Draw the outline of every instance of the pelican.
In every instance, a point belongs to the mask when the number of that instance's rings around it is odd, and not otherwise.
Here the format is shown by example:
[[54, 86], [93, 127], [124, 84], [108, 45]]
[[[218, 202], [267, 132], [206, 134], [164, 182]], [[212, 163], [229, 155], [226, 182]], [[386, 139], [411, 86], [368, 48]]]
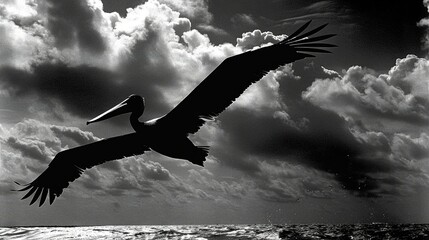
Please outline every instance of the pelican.
[[43, 205], [48, 195], [50, 204], [62, 194], [64, 188], [80, 176], [84, 170], [106, 162], [140, 154], [152, 150], [172, 158], [187, 160], [194, 164], [202, 166], [210, 150], [207, 146], [196, 146], [188, 139], [188, 135], [196, 133], [205, 122], [214, 119], [233, 102], [252, 84], [262, 78], [265, 73], [282, 65], [308, 57], [315, 57], [311, 53], [331, 53], [321, 48], [337, 46], [319, 42], [336, 35], [330, 34], [309, 38], [324, 28], [327, 24], [322, 25], [303, 34], [311, 21], [309, 21], [283, 40], [273, 45], [252, 50], [227, 58], [187, 96], [173, 109], [167, 114], [161, 117], [144, 122], [139, 122], [139, 117], [143, 114], [145, 107], [144, 98], [134, 94], [107, 111], [87, 122], [89, 124], [111, 118], [120, 114], [130, 113], [130, 124], [136, 132], [107, 139], [59, 152], [50, 163], [47, 169], [31, 183], [25, 185], [17, 191], [28, 191], [21, 199], [25, 199], [34, 194], [30, 206], [40, 198], [39, 207]]

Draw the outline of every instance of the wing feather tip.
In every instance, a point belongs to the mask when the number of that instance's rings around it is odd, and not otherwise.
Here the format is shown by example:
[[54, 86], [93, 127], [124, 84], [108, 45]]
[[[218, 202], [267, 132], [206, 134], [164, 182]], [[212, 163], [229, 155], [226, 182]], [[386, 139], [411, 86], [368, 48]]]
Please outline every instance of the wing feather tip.
[[40, 207], [43, 205], [46, 199], [48, 192], [49, 189], [46, 187], [44, 188], [43, 189], [43, 190], [40, 201], [39, 206]]
[[55, 194], [53, 190], [54, 189], [49, 189], [49, 202], [51, 206], [54, 201], [55, 199]]
[[30, 183], [28, 184], [22, 184], [16, 181], [14, 181], [15, 185], [16, 183], [17, 185], [23, 187], [20, 189], [11, 189], [11, 191], [23, 191], [27, 190], [31, 187]]
[[34, 204], [36, 202], [40, 195], [43, 189], [42, 187], [38, 187], [36, 192], [34, 196], [33, 197], [33, 198], [30, 203], [30, 205]]
[[304, 31], [310, 24], [313, 21], [311, 20], [310, 20], [305, 23], [289, 36], [285, 39], [280, 42], [281, 43], [285, 43], [289, 41], [298, 37], [300, 33]]
[[33, 194], [37, 189], [37, 187], [35, 186], [31, 186], [32, 188], [20, 199], [23, 200], [27, 198]]
[[309, 21], [302, 25], [299, 29], [294, 32], [289, 36], [280, 42], [278, 43], [283, 44], [290, 44], [296, 41], [299, 41], [304, 39], [319, 32], [323, 29], [329, 24], [327, 23], [323, 24], [305, 33], [301, 34], [310, 24], [312, 21], [313, 20], [309, 20]]

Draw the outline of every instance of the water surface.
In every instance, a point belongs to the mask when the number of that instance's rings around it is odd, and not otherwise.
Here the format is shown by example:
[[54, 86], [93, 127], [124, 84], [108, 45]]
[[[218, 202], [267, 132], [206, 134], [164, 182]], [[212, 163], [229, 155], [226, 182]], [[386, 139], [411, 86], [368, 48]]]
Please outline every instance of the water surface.
[[315, 224], [295, 225], [288, 224], [282, 225], [269, 225], [258, 224], [254, 225], [146, 225], [142, 226], [136, 225], [114, 226], [94, 226], [72, 227], [0, 227], [0, 239], [48, 239], [52, 240], [57, 239], [126, 239], [130, 240], [137, 239], [155, 240], [160, 239], [194, 239], [203, 240], [266, 239], [378, 239], [429, 239], [429, 224], [358, 224], [336, 225]]

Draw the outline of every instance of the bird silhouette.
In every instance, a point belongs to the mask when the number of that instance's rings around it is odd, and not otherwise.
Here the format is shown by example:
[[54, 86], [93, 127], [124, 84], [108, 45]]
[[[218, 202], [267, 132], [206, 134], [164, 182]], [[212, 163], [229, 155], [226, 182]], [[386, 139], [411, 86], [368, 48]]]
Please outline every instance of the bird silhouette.
[[125, 135], [106, 139], [60, 152], [53, 159], [46, 170], [32, 182], [23, 186], [19, 191], [28, 191], [21, 199], [25, 199], [34, 194], [30, 206], [40, 198], [39, 206], [43, 205], [48, 195], [50, 204], [62, 194], [64, 188], [80, 176], [85, 170], [105, 162], [142, 154], [147, 151], [153, 150], [169, 157], [187, 160], [202, 167], [210, 149], [206, 146], [196, 146], [188, 139], [188, 135], [196, 133], [205, 122], [214, 119], [233, 102], [252, 84], [262, 78], [265, 73], [282, 65], [308, 57], [315, 57], [311, 53], [331, 53], [323, 48], [336, 46], [331, 44], [318, 42], [336, 35], [332, 34], [310, 37], [324, 28], [327, 23], [303, 34], [311, 21], [309, 21], [285, 39], [272, 45], [252, 50], [227, 58], [187, 96], [173, 109], [167, 114], [161, 117], [144, 122], [138, 120], [143, 113], [145, 105], [144, 98], [133, 94], [116, 106], [87, 122], [88, 124], [107, 119], [120, 114], [131, 113], [130, 122], [135, 132]]

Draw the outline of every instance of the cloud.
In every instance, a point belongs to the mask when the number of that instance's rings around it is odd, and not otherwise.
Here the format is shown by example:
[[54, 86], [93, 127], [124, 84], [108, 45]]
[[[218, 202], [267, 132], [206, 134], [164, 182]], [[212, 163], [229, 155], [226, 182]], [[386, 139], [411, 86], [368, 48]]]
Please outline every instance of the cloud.
[[210, 41], [207, 35], [204, 35], [202, 34], [198, 31], [194, 29], [192, 30], [187, 32], [183, 34], [183, 38], [188, 47], [192, 50], [193, 50], [199, 47], [204, 48], [209, 46], [210, 45]]
[[[399, 123], [405, 123], [413, 125], [425, 126], [429, 124], [429, 91], [427, 78], [429, 78], [429, 63], [426, 59], [420, 58], [414, 55], [408, 55], [407, 57], [396, 61], [396, 65], [389, 70], [388, 74], [384, 74], [376, 75], [374, 71], [358, 66], [350, 67], [342, 78], [324, 79], [317, 79], [303, 94], [303, 98], [322, 108], [338, 112], [344, 117], [349, 117], [357, 121], [361, 121], [370, 126], [377, 124], [384, 125], [394, 122]], [[392, 127], [391, 123], [388, 127]]]
[[252, 183], [243, 179], [240, 179], [236, 181], [219, 181], [215, 179], [213, 175], [209, 175], [201, 173], [201, 172], [194, 169], [189, 169], [189, 181], [202, 188], [207, 189], [207, 191], [214, 192], [214, 195], [218, 196], [218, 197], [240, 199], [244, 198], [250, 192], [250, 188], [249, 184], [252, 185]]
[[[373, 70], [357, 66], [351, 67], [341, 76], [330, 71], [330, 77], [325, 79], [316, 79], [302, 94], [303, 99], [319, 107], [334, 112], [343, 118], [353, 136], [358, 142], [355, 162], [363, 168], [359, 172], [371, 178], [369, 182], [373, 189], [369, 191], [376, 195], [383, 194], [397, 194], [406, 192], [409, 186], [415, 184], [403, 175], [407, 173], [425, 181], [424, 170], [418, 168], [420, 159], [427, 159], [426, 137], [427, 133], [421, 133], [421, 129], [428, 124], [427, 108], [428, 104], [427, 83], [428, 75], [426, 59], [419, 58], [413, 55], [409, 55], [402, 59], [398, 59], [395, 66], [391, 68], [387, 74], [376, 74]], [[393, 178], [402, 180], [389, 181]]]
[[50, 158], [51, 158], [53, 154], [51, 150], [47, 147], [45, 143], [34, 139], [18, 140], [17, 138], [13, 137], [9, 137], [6, 142], [9, 146], [20, 152], [21, 152], [22, 156], [27, 157], [29, 157], [37, 160], [41, 162], [42, 163], [47, 163]]
[[[371, 180], [365, 177], [364, 173], [368, 169], [375, 170], [367, 163], [358, 160], [358, 155], [361, 147], [348, 130], [344, 122], [333, 114], [315, 109], [311, 109], [306, 107], [306, 116], [308, 123], [307, 129], [301, 129], [288, 125], [282, 120], [269, 115], [256, 115], [243, 111], [229, 112], [221, 118], [221, 126], [227, 134], [222, 145], [228, 144], [227, 155], [214, 152], [215, 155], [222, 159], [222, 163], [245, 172], [251, 176], [257, 175], [261, 170], [257, 161], [273, 159], [270, 161], [284, 161], [302, 165], [330, 173], [335, 175], [336, 179], [347, 189], [363, 193], [367, 190], [362, 187], [367, 183], [363, 179]], [[294, 120], [293, 111], [297, 110], [291, 108], [288, 112]], [[238, 119], [247, 119], [242, 122]], [[349, 165], [355, 166], [351, 169]]]
[[98, 26], [95, 25], [94, 16], [95, 18], [93, 7], [97, 7], [100, 8], [101, 6], [91, 6], [90, 3], [84, 0], [80, 0], [76, 1], [47, 1], [46, 5], [47, 7], [46, 11], [48, 15], [46, 21], [46, 27], [54, 38], [55, 46], [60, 49], [68, 48], [72, 48], [75, 43], [83, 51], [88, 51], [92, 54], [99, 54], [106, 50], [106, 44], [98, 29]]
[[[429, 25], [429, 18], [422, 18], [417, 24], [417, 25], [422, 27], [426, 27], [426, 34], [422, 40], [423, 40], [424, 45], [425, 49], [428, 49], [429, 47], [429, 33], [428, 29]], [[428, 13], [429, 11], [429, 1], [427, 0], [423, 0], [423, 4], [427, 9]]]
[[[123, 53], [124, 47], [118, 41], [114, 41], [114, 33], [105, 30], [113, 27], [117, 13], [105, 13], [101, 11], [102, 6], [101, 2], [93, 1], [78, 0], [71, 3], [63, 3], [55, 1], [39, 1], [23, 2], [18, 4], [14, 1], [7, 1], [1, 4], [0, 8], [5, 14], [0, 16], [0, 33], [4, 44], [0, 50], [2, 58], [1, 66], [7, 66], [30, 70], [32, 66], [41, 63], [54, 63], [63, 62], [73, 65], [78, 65], [83, 63], [92, 65], [103, 66], [114, 64], [116, 59]], [[115, 51], [108, 51], [112, 46]]]
[[[198, 30], [192, 29], [189, 19], [181, 18], [179, 12], [172, 10], [169, 6], [180, 3], [171, 1], [166, 6], [155, 1], [149, 1], [133, 9], [129, 9], [126, 17], [104, 13], [96, 1], [90, 2], [79, 1], [72, 3], [53, 3], [49, 6], [42, 5], [37, 8], [47, 11], [47, 15], [42, 15], [35, 7], [27, 6], [34, 11], [34, 18], [42, 20], [37, 25], [38, 32], [43, 33], [44, 38], [37, 35], [33, 25], [27, 28], [22, 28], [13, 21], [8, 24], [29, 38], [33, 37], [41, 44], [27, 43], [38, 48], [27, 50], [23, 56], [26, 63], [25, 67], [17, 65], [11, 61], [5, 62], [0, 71], [0, 86], [8, 91], [11, 97], [37, 96], [37, 101], [49, 105], [59, 104], [64, 107], [64, 111], [80, 117], [90, 117], [102, 111], [138, 89], [140, 94], [144, 95], [148, 104], [148, 116], [158, 116], [165, 113], [185, 96], [207, 75], [227, 57], [242, 52], [244, 47], [231, 44], [213, 45], [207, 35], [201, 34]], [[159, 194], [177, 199], [177, 203], [185, 203], [195, 199], [226, 201], [224, 197], [215, 197], [215, 193], [242, 199], [246, 191], [242, 184], [235, 182], [225, 182], [201, 180], [200, 188], [194, 187], [192, 181], [185, 180], [173, 174], [158, 163], [134, 158], [119, 161], [115, 161], [87, 171], [79, 180], [84, 190], [94, 191], [98, 194], [111, 194], [119, 196], [129, 192], [142, 196], [153, 196]], [[8, 153], [34, 158], [46, 164], [57, 152], [76, 144], [85, 144], [99, 139], [91, 133], [75, 128], [46, 124], [32, 120], [17, 124], [17, 137], [7, 140]], [[236, 108], [250, 108], [250, 104], [258, 104], [260, 108], [276, 106], [278, 83], [270, 78], [263, 85], [254, 87], [249, 97], [261, 96], [258, 101], [247, 101]], [[45, 169], [41, 163], [25, 163], [20, 166], [30, 166], [35, 174]], [[69, 13], [81, 13], [84, 18], [67, 17]], [[81, 28], [82, 20], [88, 21], [88, 25]], [[5, 35], [5, 39], [12, 39], [16, 35]], [[196, 11], [187, 13], [194, 17], [198, 15]], [[252, 41], [253, 36], [247, 36], [246, 41]], [[269, 89], [274, 89], [274, 95], [270, 93]], [[22, 60], [11, 56], [12, 60]], [[17, 52], [17, 48], [10, 51]]]
[[[404, 103], [414, 103], [413, 97], [419, 99], [420, 103], [426, 101], [420, 89], [412, 86], [424, 84], [425, 60], [410, 56], [406, 58], [397, 61], [397, 65], [388, 74], [376, 76], [374, 71], [358, 67], [352, 67], [342, 76], [336, 72], [325, 68], [308, 68], [303, 64], [295, 64], [293, 72], [285, 71], [274, 78], [279, 85], [276, 90], [280, 100], [277, 108], [268, 108], [255, 114], [243, 108], [230, 109], [221, 116], [219, 125], [223, 134], [218, 135], [212, 154], [221, 160], [221, 164], [240, 170], [258, 183], [262, 198], [280, 201], [293, 201], [307, 195], [301, 189], [315, 188], [314, 182], [307, 180], [307, 185], [294, 185], [294, 181], [285, 178], [279, 182], [275, 181], [279, 176], [266, 180], [262, 176], [267, 175], [260, 162], [264, 161], [269, 165], [291, 164], [321, 173], [319, 182], [325, 182], [337, 189], [343, 188], [361, 197], [377, 197], [383, 195], [405, 193], [414, 187], [415, 181], [407, 181], [405, 175], [412, 175], [421, 182], [426, 182], [424, 171], [418, 168], [420, 159], [427, 159], [426, 134], [415, 138], [416, 132], [421, 133], [407, 118], [393, 117], [394, 121], [405, 121], [406, 125], [384, 125], [379, 116], [385, 114], [386, 119], [392, 114], [386, 114], [387, 108], [402, 104], [390, 95], [404, 99]], [[395, 114], [409, 115], [415, 112], [423, 125], [427, 112], [411, 104], [403, 104]], [[358, 105], [364, 103], [375, 108], [381, 106], [386, 107], [377, 116], [367, 115], [366, 111], [350, 113], [350, 109], [357, 109], [354, 104]], [[367, 88], [375, 88], [385, 94], [376, 95], [390, 104], [371, 106], [378, 103], [366, 99], [371, 92]], [[331, 197], [330, 193], [314, 190], [314, 196]], [[385, 78], [384, 91], [374, 85]], [[286, 121], [278, 117], [278, 112], [284, 113]], [[415, 59], [413, 64], [406, 60]], [[401, 92], [403, 96], [392, 94]], [[401, 80], [408, 81], [405, 85]], [[348, 102], [343, 99], [353, 99]]]
[[[5, 170], [11, 173], [5, 175], [6, 178], [14, 176], [13, 172], [30, 171], [34, 174], [25, 173], [21, 176], [31, 177], [41, 173], [45, 169], [47, 165], [59, 151], [69, 148], [65, 143], [72, 141], [75, 146], [78, 143], [88, 143], [99, 139], [89, 132], [83, 131], [75, 127], [58, 126], [44, 123], [32, 119], [28, 119], [16, 124], [2, 135], [0, 139], [3, 148], [1, 161], [5, 164]], [[8, 162], [15, 162], [16, 166], [6, 164]], [[27, 182], [31, 179], [25, 179]], [[15, 169], [21, 169], [19, 171]]]
[[392, 140], [392, 150], [395, 154], [397, 156], [403, 159], [410, 160], [424, 160], [429, 158], [429, 136], [425, 133], [421, 133], [419, 137], [415, 138], [408, 135], [401, 133], [397, 133], [399, 134], [395, 134]]
[[193, 179], [190, 179], [173, 174], [158, 162], [150, 161], [151, 155], [135, 156], [122, 159], [113, 162], [117, 163], [117, 169], [106, 168], [101, 165], [95, 168], [88, 170], [76, 181], [75, 186], [82, 186], [80, 189], [82, 195], [89, 194], [91, 195], [96, 194], [102, 196], [133, 196], [141, 198], [151, 197], [156, 198], [161, 202], [174, 205], [188, 204], [196, 200], [208, 200], [216, 202], [218, 198], [195, 186]]
[[178, 18], [174, 24], [173, 27], [177, 36], [182, 36], [184, 32], [190, 31], [191, 29], [191, 23], [189, 19], [185, 18]]
[[163, 181], [166, 181], [171, 179], [171, 173], [160, 164], [155, 162], [147, 162], [144, 166], [143, 172], [145, 177], [148, 179]]
[[281, 83], [277, 82], [283, 78], [291, 78], [299, 81], [299, 77], [294, 75], [294, 72], [292, 68], [292, 64], [287, 64], [267, 73], [261, 80], [251, 86], [239, 97], [236, 100], [228, 109], [228, 112], [237, 108], [245, 109], [255, 114], [262, 114], [260, 115], [268, 114], [273, 116], [273, 117], [281, 119], [291, 125], [295, 125], [298, 123], [291, 121], [290, 117], [286, 111], [287, 107], [283, 101], [279, 91]]
[[[18, 123], [2, 137], [3, 142], [4, 140], [5, 145], [13, 149], [19, 153], [24, 157], [33, 159], [38, 161], [43, 164], [46, 164], [61, 147], [59, 138], [52, 133], [48, 126], [44, 125], [37, 121], [31, 120], [26, 120], [23, 122]], [[33, 164], [30, 166], [37, 166], [38, 164]]]
[[317, 2], [312, 4], [304, 8], [307, 10], [314, 11], [320, 11], [320, 9], [325, 9], [330, 8], [336, 5], [335, 4], [333, 1], [319, 1]]
[[281, 25], [298, 24], [302, 24], [310, 20], [317, 19], [327, 19], [340, 18], [347, 18], [347, 15], [339, 14], [338, 12], [330, 11], [328, 9], [328, 11], [304, 14], [298, 16], [292, 17], [287, 18], [280, 20], [277, 26]]
[[272, 202], [297, 202], [308, 197], [322, 199], [329, 199], [337, 197], [342, 194], [344, 194], [344, 191], [335, 179], [334, 175], [306, 167], [302, 165], [293, 164], [282, 161], [260, 161], [259, 164], [260, 170], [257, 174], [258, 178], [255, 185], [257, 193], [264, 200]]
[[[60, 104], [64, 112], [80, 117], [92, 117], [138, 89], [145, 97], [149, 107], [146, 116], [158, 116], [165, 113], [191, 91], [195, 86], [227, 57], [242, 52], [244, 47], [227, 43], [218, 45], [211, 44], [209, 37], [192, 28], [190, 21], [168, 7], [155, 1], [149, 1], [128, 11], [127, 16], [123, 18], [113, 13], [109, 14], [103, 12], [97, 1], [89, 2], [81, 1], [73, 5], [73, 12], [82, 12], [90, 23], [82, 34], [96, 34], [104, 44], [102, 49], [97, 49], [93, 44], [77, 37], [62, 40], [59, 32], [52, 32], [57, 25], [66, 24], [75, 35], [80, 22], [74, 18], [62, 20], [58, 13], [65, 11], [66, 5], [59, 4], [50, 10], [52, 16], [51, 23], [42, 21], [38, 27], [48, 34], [43, 46], [50, 58], [37, 58], [37, 51], [29, 55], [29, 68], [23, 68], [6, 63], [0, 70], [0, 86], [8, 91], [11, 97], [22, 97], [37, 96], [35, 101], [48, 105]], [[218, 198], [209, 192], [205, 188], [239, 198], [244, 196], [245, 188], [239, 183], [214, 182], [210, 184], [203, 184], [201, 189], [195, 188], [188, 182], [175, 175], [155, 162], [139, 163], [135, 160], [115, 161], [90, 170], [79, 181], [86, 190], [95, 190], [100, 194], [109, 193], [122, 196], [124, 188], [146, 197], [155, 194], [178, 197], [183, 203], [192, 199], [210, 199], [224, 203], [226, 198]], [[42, 155], [49, 159], [57, 152], [71, 146], [84, 144], [99, 140], [94, 134], [76, 128], [53, 125], [33, 121], [24, 123], [32, 126], [39, 131], [44, 128], [45, 134], [56, 141], [55, 147], [46, 145], [47, 139], [43, 138], [44, 134], [25, 132], [18, 140], [33, 137], [45, 144], [50, 152]], [[263, 108], [278, 108], [277, 83], [270, 74], [261, 86], [255, 86], [248, 97], [261, 96], [257, 101], [246, 102], [237, 107], [250, 109], [250, 104], [255, 104]], [[33, 34], [27, 29], [21, 29], [28, 35]], [[93, 48], [88, 55], [84, 54], [88, 48]], [[252, 42], [252, 35], [245, 39]], [[274, 94], [270, 93], [270, 89], [274, 90]], [[203, 140], [211, 141], [211, 137]]]
[[284, 35], [278, 36], [274, 35], [273, 33], [268, 31], [266, 32], [261, 32], [261, 31], [257, 29], [252, 32], [247, 32], [242, 34], [242, 37], [237, 39], [237, 47], [239, 47], [245, 50], [252, 49], [255, 47], [259, 47], [259, 46], [270, 43], [275, 43], [281, 41], [285, 37]]
[[231, 19], [232, 22], [234, 27], [243, 27], [241, 28], [249, 27], [253, 27], [253, 28], [257, 27], [258, 23], [255, 21], [254, 17], [250, 14], [240, 13], [242, 14], [235, 14]]
[[213, 33], [219, 35], [228, 35], [228, 33], [224, 30], [220, 28], [216, 27], [212, 25], [206, 24], [200, 24], [196, 27], [199, 29], [203, 31]]
[[[190, 171], [186, 177], [156, 162], [138, 157], [112, 162], [90, 170], [79, 180], [85, 190], [105, 194], [123, 195], [129, 192], [142, 197], [161, 195], [171, 200], [173, 204], [186, 203], [196, 199], [224, 202], [232, 198], [241, 199], [253, 193], [266, 201], [293, 202], [304, 197], [327, 198], [334, 196], [333, 190], [345, 189], [359, 196], [371, 197], [403, 192], [414, 184], [426, 183], [423, 171], [417, 167], [428, 158], [427, 134], [409, 126], [427, 126], [428, 101], [427, 95], [428, 64], [426, 60], [410, 55], [397, 61], [395, 66], [387, 74], [379, 74], [365, 67], [355, 66], [342, 73], [316, 66], [306, 69], [298, 64], [284, 66], [265, 75], [264, 79], [251, 87], [215, 122], [205, 126], [195, 138], [195, 142], [212, 144], [210, 159], [221, 167], [226, 167], [243, 175], [243, 179], [224, 181], [197, 171]], [[235, 43], [213, 44], [208, 36], [200, 31], [223, 33], [218, 29], [213, 29], [206, 1], [148, 1], [128, 11], [125, 17], [103, 11], [101, 2], [94, 0], [69, 3], [41, 3], [35, 5], [10, 2], [7, 8], [1, 8], [0, 36], [4, 39], [0, 54], [0, 89], [10, 98], [33, 99], [32, 106], [44, 103], [46, 112], [52, 112], [51, 106], [60, 106], [59, 118], [68, 125], [66, 114], [83, 118], [93, 117], [132, 93], [144, 95], [148, 106], [144, 118], [161, 116], [170, 110], [227, 57], [279, 41], [285, 37], [258, 30], [245, 33]], [[22, 171], [37, 172], [42, 163], [53, 157], [55, 153], [69, 147], [99, 140], [93, 133], [74, 128], [27, 120], [15, 126], [12, 134], [3, 139], [7, 149], [1, 156], [8, 159], [24, 158], [20, 164]], [[252, 26], [252, 16], [241, 14], [238, 18]], [[331, 13], [327, 12], [316, 16], [331, 17]], [[289, 20], [298, 21], [309, 16], [302, 16]], [[16, 170], [7, 165], [8, 174]], [[414, 179], [401, 177], [411, 173]], [[198, 23], [192, 30], [191, 20]], [[320, 4], [309, 7], [315, 10]], [[28, 163], [30, 158], [38, 160]]]
[[51, 125], [51, 129], [56, 135], [63, 136], [69, 138], [73, 140], [79, 145], [83, 145], [98, 141], [102, 139], [97, 137], [91, 132], [89, 132], [83, 131], [76, 127], [53, 126], [52, 127]]
[[206, 0], [160, 0], [160, 2], [165, 4], [167, 5], [174, 10], [179, 12], [184, 15], [184, 16], [192, 19], [196, 21], [207, 23], [211, 22], [213, 17], [211, 13], [209, 12], [208, 7], [208, 1]]
[[[242, 50], [229, 44], [212, 45], [207, 37], [195, 30], [189, 31], [191, 26], [189, 19], [179, 17], [179, 13], [156, 1], [149, 1], [133, 9], [129, 9], [126, 17], [122, 18], [117, 13], [104, 13], [98, 1], [78, 1], [70, 6], [63, 4], [53, 4], [50, 8], [45, 7], [49, 13], [47, 18], [35, 7], [31, 8], [38, 18], [47, 20], [24, 29], [13, 22], [8, 23], [26, 36], [21, 39], [34, 39], [41, 42], [39, 47], [34, 43], [23, 43], [24, 46], [31, 46], [36, 49], [24, 50], [23, 59], [16, 57], [19, 52], [18, 46], [10, 49], [5, 48], [6, 52], [12, 52], [16, 54], [2, 59], [8, 59], [0, 69], [0, 87], [11, 97], [18, 97], [38, 96], [40, 102], [46, 105], [60, 104], [64, 106], [66, 111], [75, 116], [86, 118], [94, 116], [132, 93], [142, 94], [151, 106], [145, 115], [149, 117], [156, 117], [165, 113], [175, 105], [212, 70], [225, 58]], [[75, 12], [81, 12], [90, 23], [84, 28], [79, 28], [82, 19], [72, 18], [63, 19], [60, 13], [68, 11], [69, 6]], [[14, 42], [14, 31], [5, 31], [5, 42]], [[75, 36], [63, 38], [62, 30]], [[186, 43], [179, 43], [181, 34]], [[34, 29], [43, 32], [43, 38]], [[21, 61], [26, 67], [17, 66]], [[192, 71], [198, 65], [199, 72]], [[90, 104], [88, 108], [80, 107]], [[96, 38], [88, 37], [96, 34]], [[58, 28], [58, 32], [52, 30]]]
[[[45, 31], [35, 27], [34, 34], [30, 34], [24, 29], [12, 21], [7, 19], [0, 18], [0, 37], [2, 40], [2, 46], [0, 49], [0, 66], [11, 66], [22, 69], [28, 69], [32, 63], [37, 62], [39, 58], [43, 58], [45, 45], [44, 41], [42, 37], [47, 35]], [[39, 51], [41, 56], [34, 57]]]
[[[255, 112], [256, 113], [260, 113], [264, 112], [263, 110], [267, 108], [272, 109], [280, 109], [282, 103], [278, 91], [279, 87], [279, 83], [277, 81], [276, 74], [282, 74], [282, 70], [289, 71], [287, 70], [283, 69], [278, 71], [272, 71], [265, 75], [263, 79], [249, 87], [231, 106], [228, 110], [232, 110], [237, 107], [247, 109]], [[290, 65], [283, 68], [290, 68]]]

